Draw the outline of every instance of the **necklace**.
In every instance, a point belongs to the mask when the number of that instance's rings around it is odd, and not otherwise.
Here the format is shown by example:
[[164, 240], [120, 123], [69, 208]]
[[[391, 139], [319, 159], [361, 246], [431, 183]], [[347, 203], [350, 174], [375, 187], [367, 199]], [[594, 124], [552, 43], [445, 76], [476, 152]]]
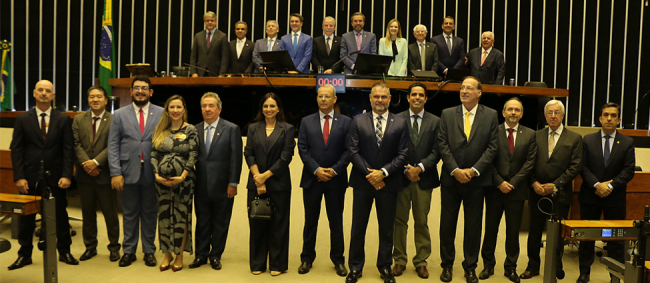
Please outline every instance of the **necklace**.
[[275, 128], [266, 128], [266, 130], [273, 130]]

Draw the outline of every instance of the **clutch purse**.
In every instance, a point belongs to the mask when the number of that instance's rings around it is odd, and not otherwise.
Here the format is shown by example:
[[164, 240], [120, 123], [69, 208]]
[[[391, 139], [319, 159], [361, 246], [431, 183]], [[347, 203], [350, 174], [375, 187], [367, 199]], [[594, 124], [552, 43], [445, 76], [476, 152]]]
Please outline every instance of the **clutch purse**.
[[254, 197], [256, 198], [249, 203], [248, 210], [250, 219], [267, 220], [271, 220], [273, 216], [274, 206], [270, 199], [271, 198], [263, 199], [259, 199], [259, 197]]

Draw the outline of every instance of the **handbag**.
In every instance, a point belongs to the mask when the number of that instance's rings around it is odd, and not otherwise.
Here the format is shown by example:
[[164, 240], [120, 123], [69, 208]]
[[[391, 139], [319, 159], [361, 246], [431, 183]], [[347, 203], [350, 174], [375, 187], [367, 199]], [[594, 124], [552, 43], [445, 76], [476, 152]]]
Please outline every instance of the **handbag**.
[[265, 220], [271, 220], [273, 216], [274, 206], [270, 199], [270, 198], [265, 199], [260, 199], [259, 196], [256, 196], [255, 199], [250, 202], [248, 209], [250, 219]]

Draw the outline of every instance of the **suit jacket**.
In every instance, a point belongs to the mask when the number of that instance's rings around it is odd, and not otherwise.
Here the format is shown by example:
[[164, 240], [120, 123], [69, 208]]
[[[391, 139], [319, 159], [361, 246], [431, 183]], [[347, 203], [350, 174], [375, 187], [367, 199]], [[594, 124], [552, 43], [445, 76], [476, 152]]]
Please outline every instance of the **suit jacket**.
[[[206, 44], [207, 33], [205, 29], [195, 35], [191, 51], [190, 64], [208, 70], [212, 73], [212, 76], [216, 76], [223, 73], [227, 73], [230, 66], [230, 49], [226, 34], [216, 29], [214, 33], [211, 37], [209, 49]], [[190, 74], [196, 73], [200, 76], [206, 75], [205, 71], [190, 67]]]
[[217, 198], [226, 198], [228, 184], [239, 184], [242, 165], [243, 144], [240, 130], [238, 126], [220, 117], [216, 129], [213, 129], [213, 136], [210, 147], [210, 151], [206, 153], [205, 138], [205, 126], [204, 121], [196, 124], [199, 142], [199, 151], [196, 165], [197, 179], [197, 183], [195, 189], [195, 194], [197, 198], [208, 199], [213, 200]]
[[293, 45], [293, 41], [291, 33], [285, 35], [281, 37], [280, 50], [287, 50], [297, 70], [301, 73], [309, 73], [309, 64], [311, 60], [312, 54], [312, 37], [302, 32], [301, 31], [298, 41], [297, 48], [298, 49], [294, 50]]
[[[108, 163], [108, 138], [110, 126], [114, 115], [109, 112], [105, 111], [95, 135], [95, 139], [93, 139], [93, 114], [91, 110], [81, 115], [75, 116], [72, 125], [72, 129], [74, 137], [74, 147], [77, 170], [75, 175], [77, 182], [96, 184], [110, 184], [111, 179], [110, 177]], [[100, 174], [95, 177], [90, 176], [83, 168], [81, 163], [94, 159], [99, 163]]]
[[324, 143], [323, 134], [321, 128], [319, 111], [303, 118], [299, 129], [298, 146], [299, 154], [304, 165], [302, 175], [300, 186], [304, 188], [308, 188], [314, 185], [318, 181], [314, 173], [319, 167], [326, 168], [332, 168], [338, 175], [334, 176], [330, 181], [323, 183], [326, 188], [347, 188], [348, 176], [347, 171], [347, 167], [350, 162], [347, 141], [347, 136], [349, 132], [351, 121], [349, 117], [336, 113], [330, 118], [332, 123], [327, 144]]
[[[578, 134], [564, 127], [551, 156], [548, 155], [548, 147], [549, 127], [536, 131], [536, 142], [538, 147], [535, 168], [531, 177], [531, 183], [537, 181], [542, 184], [549, 183], [553, 183], [557, 188], [561, 197], [560, 202], [564, 204], [570, 205], [572, 200], [572, 181], [580, 172], [582, 165], [581, 161], [583, 148], [582, 141], [582, 137]], [[531, 187], [529, 193], [531, 198], [540, 198]]]
[[[419, 175], [420, 179], [418, 182], [420, 189], [433, 189], [440, 186], [439, 176], [437, 166], [440, 159], [440, 154], [438, 148], [438, 131], [440, 118], [428, 112], [424, 111], [418, 135], [417, 142], [415, 142], [413, 129], [410, 126], [409, 139], [410, 141], [408, 155], [408, 163], [412, 166], [418, 166], [419, 162], [423, 164], [425, 171]], [[409, 110], [407, 110], [398, 114], [410, 124]], [[410, 181], [405, 175], [403, 178], [403, 187], [410, 185]]]
[[[388, 75], [399, 76], [407, 76], [408, 47], [408, 43], [406, 39], [402, 38], [398, 38], [396, 41], [396, 45], [398, 50], [398, 54], [391, 63], [388, 73]], [[381, 38], [379, 42], [379, 55], [393, 56], [392, 43], [387, 48], [385, 44], [386, 38]]]
[[340, 60], [340, 51], [342, 38], [338, 36], [333, 36], [331, 44], [330, 54], [327, 56], [327, 52], [325, 40], [325, 36], [320, 36], [313, 39], [313, 50], [311, 64], [312, 62], [313, 69], [317, 70], [318, 66], [323, 66], [325, 70], [332, 69], [333, 73], [340, 73], [343, 69], [343, 64], [339, 63], [335, 68], [332, 68], [335, 63]]
[[482, 47], [478, 47], [471, 50], [468, 54], [468, 59], [467, 63], [470, 67], [471, 71], [471, 76], [473, 76], [480, 79], [482, 84], [502, 85], [505, 74], [505, 68], [504, 57], [502, 52], [493, 47], [492, 48], [482, 66], [481, 64], [483, 48]]
[[[492, 164], [498, 153], [498, 133], [497, 129], [498, 125], [497, 112], [478, 103], [476, 114], [471, 129], [469, 142], [464, 131], [464, 121], [462, 105], [445, 109], [442, 113], [438, 138], [439, 148], [443, 163], [441, 175], [441, 183], [445, 186], [465, 186], [474, 187], [478, 186], [485, 187], [492, 186], [493, 168]], [[462, 184], [455, 179], [452, 175], [452, 171], [457, 168], [461, 169], [474, 167], [481, 175], [473, 177], [467, 184]]]
[[[38, 117], [35, 108], [18, 115], [15, 122], [12, 140], [10, 145], [13, 170], [14, 182], [22, 179], [26, 179], [30, 188], [34, 188], [39, 178], [39, 173], [42, 159], [44, 162], [44, 169], [50, 173], [46, 178], [48, 187], [58, 188], [58, 183], [60, 178], [64, 177], [72, 179], [73, 173], [73, 168], [74, 144], [71, 123], [69, 116], [53, 109], [51, 110], [49, 126], [46, 135], [46, 139], [43, 139], [40, 128], [40, 117]], [[35, 190], [30, 190], [30, 194], [36, 194]]]
[[[360, 49], [357, 48], [356, 38], [354, 30], [344, 34], [343, 35], [341, 41], [340, 58], [346, 57], [350, 53], [357, 51], [361, 51], [363, 53], [369, 53], [376, 54], [377, 50], [376, 37], [374, 33], [363, 31], [361, 36], [362, 40]], [[352, 73], [352, 67], [355, 63], [357, 58], [357, 53], [348, 58], [343, 61], [345, 67], [344, 69], [345, 73]]]
[[[603, 148], [603, 144], [601, 136], [601, 131], [584, 136], [583, 140], [582, 165], [581, 174], [583, 181], [578, 198], [580, 203], [605, 206], [616, 206], [621, 207], [626, 205], [626, 184], [634, 178], [635, 156], [635, 147], [633, 139], [618, 132], [613, 140], [610, 139], [610, 143], [613, 143], [609, 159], [607, 164], [604, 163]], [[612, 193], [603, 199], [596, 195], [594, 185], [598, 182], [608, 181], [612, 180], [611, 184], [613, 188]]]
[[423, 67], [421, 63], [421, 58], [418, 43], [417, 41], [408, 46], [408, 67], [409, 71], [415, 70], [430, 71], [434, 71], [440, 75], [442, 75], [438, 69], [438, 48], [436, 44], [427, 42], [425, 44], [425, 66]]
[[[528, 199], [528, 188], [530, 175], [534, 168], [537, 151], [536, 137], [535, 132], [531, 129], [519, 124], [512, 155], [510, 153], [510, 149], [508, 139], [508, 133], [505, 128], [505, 123], [498, 126], [498, 133], [499, 141], [498, 146], [499, 150], [494, 162], [494, 170], [493, 187], [489, 188], [486, 193], [486, 197], [501, 198], [512, 200], [522, 201]], [[502, 193], [497, 187], [506, 181], [515, 187], [513, 190], [506, 194]]]
[[[257, 165], [260, 173], [270, 170], [273, 174], [265, 183], [268, 191], [291, 191], [291, 179], [289, 165], [293, 157], [295, 145], [295, 131], [293, 126], [285, 122], [276, 122], [275, 128], [271, 135], [267, 137], [265, 129], [266, 124], [264, 120], [249, 125], [244, 155], [249, 168], [254, 165]], [[250, 190], [256, 190], [252, 172], [249, 175], [247, 187]]]
[[136, 116], [133, 103], [128, 105], [115, 111], [109, 132], [108, 147], [108, 159], [111, 176], [123, 175], [125, 184], [134, 184], [140, 179], [141, 155], [144, 154], [144, 164], [145, 180], [152, 182], [155, 180], [150, 157], [152, 148], [152, 136], [164, 110], [162, 107], [150, 104], [144, 134], [140, 132], [139, 122]]
[[237, 43], [237, 39], [230, 41], [230, 52], [231, 56], [230, 61], [230, 73], [252, 73], [254, 64], [252, 60], [253, 56], [254, 44], [251, 40], [246, 39], [245, 43], [239, 58], [237, 58], [237, 49], [236, 45]]
[[[262, 65], [263, 61], [259, 53], [262, 52], [267, 52], [268, 50], [268, 41], [267, 43], [268, 38], [261, 38], [256, 41], [253, 53], [253, 55], [254, 71], [257, 73], [261, 72], [260, 68]], [[276, 51], [280, 50], [280, 40], [276, 35], [276, 37], [273, 43], [272, 51]]]
[[445, 69], [463, 68], [466, 50], [464, 44], [464, 40], [456, 36], [452, 36], [452, 49], [451, 53], [450, 53], [443, 33], [435, 36], [431, 38], [431, 42], [437, 45], [438, 49], [438, 74], [443, 75]]
[[383, 168], [388, 172], [389, 176], [383, 179], [386, 185], [382, 190], [397, 192], [403, 189], [402, 182], [404, 166], [408, 163], [409, 137], [409, 129], [406, 121], [400, 116], [390, 113], [386, 122], [382, 143], [380, 147], [377, 146], [377, 140], [375, 134], [375, 123], [373, 120], [373, 111], [355, 117], [352, 121], [348, 138], [350, 157], [353, 167], [351, 172], [349, 184], [355, 189], [372, 190], [376, 190], [365, 177], [370, 173], [367, 168], [380, 170], [379, 169]]

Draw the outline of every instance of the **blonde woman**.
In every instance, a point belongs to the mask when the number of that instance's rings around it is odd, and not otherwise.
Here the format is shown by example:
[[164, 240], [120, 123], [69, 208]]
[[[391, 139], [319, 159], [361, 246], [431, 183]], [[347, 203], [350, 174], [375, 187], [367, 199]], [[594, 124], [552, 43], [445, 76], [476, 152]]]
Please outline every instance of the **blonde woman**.
[[388, 72], [388, 75], [399, 76], [407, 76], [408, 47], [408, 43], [406, 39], [402, 37], [401, 26], [398, 20], [393, 19], [388, 23], [386, 36], [379, 41], [379, 49], [378, 54], [380, 55], [393, 56], [393, 61]]
[[172, 269], [175, 272], [183, 268], [183, 251], [192, 252], [191, 230], [192, 208], [192, 199], [195, 181], [194, 167], [198, 154], [198, 140], [196, 127], [187, 123], [186, 102], [180, 95], [174, 95], [167, 100], [160, 121], [153, 134], [153, 146], [151, 156], [151, 161], [154, 168], [159, 205], [158, 214], [158, 224], [160, 247], [164, 254], [164, 258], [160, 266], [160, 270], [164, 271], [170, 268], [170, 263], [173, 259], [172, 253], [176, 255]]

